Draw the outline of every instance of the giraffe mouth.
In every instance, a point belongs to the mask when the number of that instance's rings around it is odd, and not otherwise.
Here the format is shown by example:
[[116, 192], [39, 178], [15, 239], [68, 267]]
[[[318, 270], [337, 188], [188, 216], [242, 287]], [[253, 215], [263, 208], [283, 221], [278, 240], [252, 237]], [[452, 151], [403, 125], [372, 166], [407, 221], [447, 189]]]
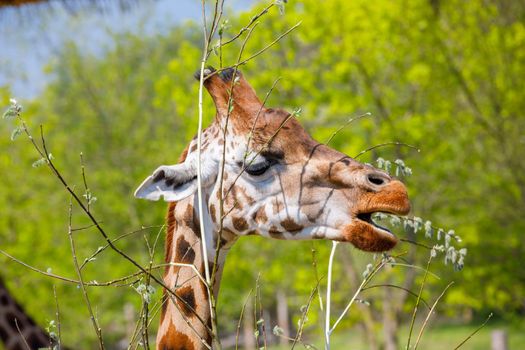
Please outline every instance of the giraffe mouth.
[[390, 250], [397, 244], [398, 238], [388, 229], [377, 224], [372, 218], [373, 214], [378, 213], [387, 213], [397, 215], [405, 215], [409, 213], [410, 209], [410, 204], [405, 186], [400, 182], [396, 180], [387, 185], [385, 189], [370, 196], [365, 196], [359, 206], [350, 225], [344, 230], [345, 239], [349, 241], [358, 248], [366, 251], [379, 252]]
[[351, 243], [358, 249], [369, 252], [382, 252], [390, 250], [398, 243], [398, 238], [388, 229], [379, 225], [373, 221], [372, 216], [377, 211], [373, 211], [369, 212], [364, 212], [357, 214], [351, 222], [351, 223], [345, 226], [342, 231], [344, 240]]
[[372, 227], [375, 231], [379, 230], [379, 233], [389, 235], [395, 238], [395, 235], [387, 228], [380, 225], [373, 221], [372, 216], [372, 215], [377, 212], [371, 212], [367, 213], [361, 213], [356, 216], [357, 219], [367, 224]]

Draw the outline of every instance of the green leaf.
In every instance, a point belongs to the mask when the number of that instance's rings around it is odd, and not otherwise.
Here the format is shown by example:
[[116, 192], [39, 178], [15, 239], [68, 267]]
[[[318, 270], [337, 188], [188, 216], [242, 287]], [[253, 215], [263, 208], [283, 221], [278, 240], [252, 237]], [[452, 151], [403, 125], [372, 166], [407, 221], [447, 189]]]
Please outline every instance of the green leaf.
[[277, 324], [273, 329], [273, 334], [277, 336], [283, 335], [284, 334], [284, 330], [280, 327]]
[[300, 107], [298, 107], [293, 110], [292, 115], [294, 117], [300, 117], [302, 112], [302, 108]]
[[40, 167], [48, 162], [47, 161], [45, 158], [40, 158], [40, 159], [32, 163], [32, 167], [36, 168]]
[[22, 133], [23, 129], [20, 127], [16, 127], [18, 128], [15, 128], [12, 132], [10, 137], [11, 141], [13, 141]]
[[284, 15], [285, 11], [285, 6], [286, 0], [276, 0], [275, 3], [275, 4], [278, 8], [281, 15]]
[[5, 113], [3, 115], [3, 119], [12, 119], [16, 117], [17, 116], [17, 112], [16, 111], [13, 107], [9, 107]]

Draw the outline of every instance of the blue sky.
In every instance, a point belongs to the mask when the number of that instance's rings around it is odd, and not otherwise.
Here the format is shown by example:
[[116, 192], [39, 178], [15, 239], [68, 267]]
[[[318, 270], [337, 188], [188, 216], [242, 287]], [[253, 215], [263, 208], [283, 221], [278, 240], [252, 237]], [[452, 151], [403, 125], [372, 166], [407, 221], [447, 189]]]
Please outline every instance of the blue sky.
[[[5, 8], [0, 11], [0, 86], [10, 86], [13, 97], [21, 99], [34, 98], [41, 92], [50, 77], [44, 73], [44, 67], [52, 60], [65, 42], [74, 41], [80, 49], [92, 53], [99, 53], [112, 46], [111, 33], [131, 32], [149, 35], [164, 33], [175, 24], [188, 20], [201, 21], [201, 0], [142, 0], [134, 2], [130, 10], [123, 13], [115, 8], [105, 7], [105, 11], [92, 11], [88, 10], [72, 14], [60, 4], [51, 2], [51, 5], [30, 5], [19, 8]], [[252, 0], [226, 0], [226, 6], [236, 11], [248, 10], [256, 1]]]

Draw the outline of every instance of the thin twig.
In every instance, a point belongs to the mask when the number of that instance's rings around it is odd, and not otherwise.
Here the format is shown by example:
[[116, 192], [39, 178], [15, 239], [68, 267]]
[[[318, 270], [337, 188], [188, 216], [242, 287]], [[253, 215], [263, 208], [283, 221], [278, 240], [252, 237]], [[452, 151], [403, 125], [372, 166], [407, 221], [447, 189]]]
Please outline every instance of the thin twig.
[[[219, 221], [219, 228], [217, 234], [214, 261], [211, 279], [211, 286], [214, 286], [216, 281], [216, 275], [219, 268], [219, 261], [223, 228], [224, 224], [224, 197], [222, 197], [223, 192], [224, 174], [226, 158], [227, 133], [231, 111], [234, 102], [233, 97], [233, 90], [236, 83], [237, 71], [237, 66], [234, 70], [228, 93], [229, 96], [227, 106], [227, 111], [223, 128], [223, 138], [222, 159], [220, 172], [219, 176], [220, 180], [218, 193], [220, 194], [219, 205], [220, 220]], [[239, 51], [237, 62], [241, 60], [242, 54], [249, 39], [254, 29], [257, 24], [255, 24], [249, 31]], [[215, 299], [212, 307], [216, 308]]]
[[[411, 268], [425, 271], [425, 269], [420, 266], [410, 264], [406, 264], [394, 262], [390, 262], [387, 264], [394, 266], [398, 266]], [[429, 271], [428, 270], [428, 274], [439, 280], [441, 279], [439, 276]]]
[[57, 326], [57, 340], [56, 338], [57, 345], [59, 350], [62, 348], [61, 345], [61, 325], [60, 312], [58, 300], [56, 291], [56, 287], [57, 286], [53, 285], [53, 292], [55, 301], [55, 305], [56, 311], [55, 311]]
[[235, 346], [235, 350], [238, 350], [238, 346], [240, 333], [241, 325], [244, 314], [245, 308], [251, 297], [251, 295], [253, 291], [253, 289], [250, 289], [250, 290], [241, 309], [241, 310], [237, 326], [236, 335]]
[[[363, 287], [361, 291], [363, 292], [370, 289], [382, 287], [386, 287], [400, 289], [404, 291], [413, 296], [418, 297], [418, 294], [408, 289], [401, 286], [396, 285], [392, 284], [380, 284], [376, 285], [372, 285], [364, 288]], [[425, 305], [429, 310], [430, 308], [430, 306], [422, 297], [421, 300]]]
[[14, 257], [8, 253], [2, 250], [0, 250], [0, 254], [1, 254], [7, 257], [13, 261], [31, 270], [46, 276], [50, 277], [64, 281], [71, 283], [77, 284], [80, 283], [76, 280], [65, 277], [49, 272], [38, 269]]
[[203, 55], [201, 61], [198, 97], [198, 121], [197, 144], [197, 188], [198, 210], [198, 217], [201, 230], [201, 247], [205, 273], [206, 287], [208, 295], [211, 321], [212, 341], [221, 350], [220, 339], [218, 333], [215, 315], [214, 300], [213, 290], [212, 290], [208, 256], [207, 239], [205, 230], [203, 206], [202, 169], [201, 159], [202, 153], [202, 138], [203, 116], [203, 94], [204, 74], [209, 48], [209, 40], [213, 34], [213, 29], [210, 33], [210, 37], [207, 37], [205, 6], [205, 2], [203, 0], [202, 5], [204, 37]]
[[94, 314], [92, 308], [88, 293], [84, 284], [82, 274], [78, 263], [74, 241], [72, 231], [72, 199], [70, 198], [68, 213], [68, 234], [74, 266], [77, 274], [79, 283], [78, 285], [81, 289], [84, 300], [89, 313], [92, 324], [97, 335], [98, 343], [100, 349], [105, 349], [104, 344], [102, 336], [102, 331]]
[[[40, 134], [42, 146], [38, 145], [28, 129], [27, 125], [21, 116], [19, 111], [17, 111], [17, 117], [21, 125], [24, 132], [37, 152], [45, 162], [48, 168], [59, 181], [65, 189], [71, 196], [97, 229], [111, 248], [114, 251], [136, 267], [143, 273], [149, 275], [155, 282], [161, 286], [168, 292], [170, 296], [175, 298], [192, 312], [193, 312], [195, 317], [203, 326], [210, 333], [208, 325], [200, 316], [188, 302], [179, 296], [164, 283], [161, 279], [150, 273], [132, 258], [115, 246], [99, 222], [86, 207], [82, 201], [74, 191], [53, 163], [51, 155], [47, 149], [42, 125], [40, 125]], [[44, 272], [43, 274], [71, 282], [71, 280], [66, 278], [62, 278], [53, 274]], [[22, 264], [37, 272], [41, 271], [22, 262]], [[190, 321], [185, 318], [184, 320], [191, 329], [192, 327]], [[205, 339], [198, 334], [197, 335], [204, 344]], [[205, 344], [209, 349], [209, 345]], [[1, 252], [5, 255], [7, 253]]]
[[[51, 158], [47, 149], [42, 126], [40, 128], [42, 146], [43, 150], [41, 150], [32, 137], [24, 123], [23, 122], [25, 132], [30, 138], [35, 148], [44, 158], [49, 168], [67, 191], [94, 225], [110, 247], [114, 251], [136, 267], [143, 273], [150, 276], [154, 281], [164, 288], [181, 303], [195, 314], [195, 316], [207, 330], [208, 328], [207, 323], [195, 312], [193, 307], [187, 303], [188, 302], [175, 293], [159, 278], [151, 274], [143, 267], [133, 259], [113, 244], [108, 235], [102, 227], [100, 223], [86, 207], [78, 196], [66, 181], [62, 175], [55, 166]], [[189, 324], [189, 320], [185, 322]]]
[[316, 293], [319, 293], [318, 289], [319, 285], [317, 284], [311, 292], [307, 302], [306, 306], [303, 310], [299, 323], [299, 328], [295, 337], [292, 344], [291, 349], [292, 350], [294, 349], [297, 342], [301, 342], [302, 335], [306, 321], [307, 315], [309, 311], [311, 304], [312, 300]]
[[273, 2], [268, 5], [259, 13], [251, 18], [250, 22], [245, 26], [235, 35], [230, 39], [222, 43], [221, 47], [223, 47], [233, 42], [242, 35], [245, 31], [250, 29], [251, 25], [254, 23], [261, 17], [268, 12], [268, 10], [272, 8], [275, 4]]
[[349, 125], [353, 122], [362, 118], [367, 117], [372, 115], [370, 114], [372, 113], [368, 112], [358, 116], [350, 118], [346, 123], [341, 126], [328, 138], [326, 142], [323, 143], [326, 145], [328, 145], [333, 138], [340, 132]]
[[379, 270], [388, 263], [390, 262], [386, 261], [388, 260], [382, 259], [374, 268], [370, 274], [366, 276], [361, 284], [358, 288], [337, 320], [329, 331], [330, 331], [331, 334], [344, 317], [350, 308], [357, 298], [362, 289], [367, 283], [371, 281], [371, 280]]
[[402, 243], [403, 242], [415, 245], [416, 246], [422, 247], [426, 249], [430, 250], [433, 248], [429, 246], [422, 243], [417, 242], [413, 240], [401, 238], [399, 239]]
[[255, 313], [259, 312], [259, 317], [255, 317], [257, 330], [258, 328], [259, 322], [261, 322], [261, 327], [263, 338], [263, 348], [267, 350], [267, 340], [265, 322], [264, 315], [264, 311], [262, 303], [261, 291], [260, 280], [261, 275], [259, 274], [257, 279], [256, 282], [256, 288], [255, 309]]
[[352, 158], [356, 159], [368, 152], [375, 149], [387, 146], [403, 146], [408, 147], [414, 149], [418, 152], [422, 151], [421, 150], [415, 146], [411, 145], [401, 142], [388, 142], [380, 144], [368, 148], [362, 151]]
[[422, 294], [424, 288], [427, 280], [427, 278], [429, 271], [429, 267], [432, 260], [432, 256], [430, 256], [427, 263], [424, 276], [421, 285], [417, 300], [415, 305], [410, 324], [409, 332], [406, 349], [410, 349], [410, 345], [411, 339], [412, 334], [418, 309]]
[[489, 315], [482, 325], [481, 325], [464, 340], [456, 347], [453, 349], [456, 350], [458, 349], [462, 346], [469, 340], [479, 331], [485, 326], [492, 317], [494, 313], [490, 313]]
[[[149, 226], [143, 227], [137, 230], [131, 231], [123, 234], [113, 239], [112, 238], [112, 242], [116, 242], [123, 238], [143, 231], [148, 229], [155, 228], [160, 228], [161, 230], [166, 226], [164, 225], [156, 225], [152, 226]], [[109, 244], [106, 244], [106, 245], [99, 247], [93, 254], [86, 258], [82, 264], [80, 265], [80, 269], [82, 269], [99, 254], [101, 253], [109, 247]], [[76, 231], [79, 229], [72, 229], [72, 231]], [[91, 227], [94, 225], [90, 226]]]
[[[250, 131], [248, 135], [247, 146], [247, 151], [250, 149], [250, 144], [253, 137], [253, 136], [257, 122], [263, 109], [264, 108], [269, 97], [273, 91], [277, 83], [280, 81], [281, 77], [278, 77], [274, 82], [271, 87], [267, 92], [263, 101], [256, 115]], [[245, 164], [248, 153], [249, 152], [246, 152], [243, 161]]]
[[[74, 284], [79, 284], [79, 281], [74, 279], [69, 278], [58, 275], [45, 271], [36, 268], [16, 258], [4, 251], [0, 249], [0, 254], [5, 256], [17, 263], [31, 270], [41, 274], [45, 276], [57, 279], [66, 282]], [[135, 273], [109, 281], [105, 282], [100, 282], [96, 281], [90, 282], [84, 282], [84, 286], [95, 287], [103, 287], [112, 285], [144, 274], [142, 271], [137, 271]], [[205, 284], [205, 279], [199, 272], [193, 264], [177, 263], [171, 262], [169, 263], [165, 263], [152, 266], [153, 270], [164, 268], [167, 266], [173, 266], [180, 267], [191, 268], [200, 280]], [[125, 285], [126, 287], [135, 282]]]
[[18, 320], [16, 318], [14, 319], [15, 325], [16, 327], [21, 339], [22, 339], [25, 346], [28, 350], [31, 350], [31, 347], [30, 347], [22, 333], [18, 324]]
[[258, 156], [270, 145], [278, 133], [291, 118], [295, 116], [294, 115], [293, 113], [287, 116], [281, 123], [274, 133], [260, 148], [256, 153], [252, 159], [253, 160], [249, 163], [244, 165], [233, 181], [231, 186], [228, 189], [225, 195], [224, 194], [225, 199], [233, 188], [237, 181], [247, 168], [256, 158]]
[[450, 282], [438, 297], [432, 306], [432, 307], [429, 311], [424, 321], [417, 338], [414, 346], [414, 350], [416, 350], [418, 346], [423, 333], [425, 328], [439, 301], [443, 296], [451, 285], [455, 283], [454, 282]]
[[332, 279], [333, 263], [334, 258], [337, 246], [339, 242], [335, 241], [332, 241], [332, 246], [329, 258], [328, 269], [327, 284], [326, 297], [325, 320], [325, 350], [330, 350], [330, 328], [331, 296]]
[[236, 67], [241, 66], [260, 55], [266, 51], [278, 42], [284, 37], [301, 25], [302, 21], [300, 21], [280, 35], [269, 44], [267, 45], [263, 48], [247, 58], [240, 62], [239, 62], [233, 66], [220, 69], [219, 69], [212, 73], [207, 76], [206, 79], [207, 79], [216, 74], [218, 74], [224, 70]]
[[318, 286], [318, 293], [317, 293], [319, 301], [319, 306], [321, 311], [321, 315], [324, 317], [325, 316], [324, 312], [324, 308], [322, 296], [322, 291], [320, 285], [321, 279], [318, 272], [317, 265], [318, 267], [315, 245], [315, 241], [310, 242], [312, 246], [311, 250], [312, 256], [312, 265], [314, 272], [316, 282]]
[[[148, 321], [149, 317], [149, 306], [150, 300], [143, 299], [143, 310], [141, 319], [143, 332], [142, 331], [143, 345], [145, 349], [149, 349]], [[151, 273], [153, 265], [153, 260], [157, 242], [161, 232], [163, 231], [162, 228], [158, 231], [153, 246], [151, 247], [148, 240], [146, 235], [144, 235], [145, 242], [148, 249], [149, 257], [150, 259], [148, 267], [148, 271]], [[146, 292], [149, 293], [149, 287], [151, 286], [150, 282], [151, 282], [149, 275], [146, 275]]]
[[254, 332], [255, 337], [255, 341], [257, 348], [259, 345], [259, 336], [258, 319], [257, 315], [258, 307], [258, 297], [260, 296], [259, 291], [260, 286], [259, 282], [260, 278], [260, 273], [259, 273], [256, 280], [256, 287], [254, 297], [253, 318], [254, 323], [255, 321], [254, 327], [255, 331]]
[[86, 176], [85, 173], [85, 169], [83, 157], [83, 153], [81, 151], [80, 156], [81, 171], [83, 180], [83, 182], [85, 191], [86, 201], [86, 205], [88, 212], [90, 209], [90, 205], [91, 201], [90, 192], [87, 182]]
[[269, 44], [254, 54], [250, 56], [246, 59], [238, 63], [237, 62], [237, 66], [243, 65], [247, 63], [249, 61], [260, 55], [270, 48], [278, 42], [284, 37], [301, 25], [302, 21], [300, 21], [280, 35]]

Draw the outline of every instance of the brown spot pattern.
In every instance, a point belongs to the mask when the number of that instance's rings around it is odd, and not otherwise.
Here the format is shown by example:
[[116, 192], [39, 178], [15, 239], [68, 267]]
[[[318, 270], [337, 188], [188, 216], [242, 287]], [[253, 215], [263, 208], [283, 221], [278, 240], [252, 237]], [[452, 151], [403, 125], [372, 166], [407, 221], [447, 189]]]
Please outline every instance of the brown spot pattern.
[[165, 335], [161, 339], [157, 345], [158, 349], [165, 350], [195, 350], [195, 347], [189, 336], [180, 332], [176, 330], [171, 322]]
[[266, 214], [265, 207], [261, 206], [254, 214], [254, 215], [253, 219], [258, 223], [266, 223], [268, 219], [267, 215]]
[[161, 324], [164, 320], [164, 316], [165, 317], [168, 304], [169, 300], [167, 293], [165, 289], [163, 289], [162, 298], [161, 303], [162, 301], [161, 307], [161, 311], [160, 318]]
[[194, 292], [192, 287], [188, 285], [180, 288], [176, 290], [176, 294], [179, 298], [176, 299], [177, 304], [179, 307], [181, 312], [183, 312], [186, 317], [191, 317], [195, 316], [196, 304]]
[[278, 228], [272, 225], [269, 230], [269, 233], [271, 237], [279, 239], [283, 239], [282, 234]]
[[303, 229], [303, 226], [298, 224], [293, 220], [291, 218], [287, 218], [281, 222], [281, 226], [287, 231], [292, 234]]
[[191, 264], [194, 262], [195, 258], [195, 252], [193, 248], [190, 244], [185, 238], [184, 236], [181, 236], [177, 239], [176, 244], [176, 254], [175, 261], [179, 263]]
[[234, 217], [233, 219], [232, 217], [232, 222], [235, 229], [239, 232], [243, 232], [247, 230], [249, 226], [245, 219], [241, 217]]
[[[165, 255], [165, 261], [170, 262], [172, 258], [171, 254], [172, 252], [172, 247], [173, 235], [177, 228], [177, 224], [175, 216], [175, 211], [176, 203], [172, 202], [168, 204], [167, 218], [166, 216], [167, 226], [166, 236]], [[188, 154], [189, 144], [184, 150], [179, 158], [179, 163], [184, 162]], [[166, 272], [169, 268], [167, 265]]]
[[211, 218], [212, 222], [216, 223], [216, 212], [215, 207], [212, 203], [209, 208]]
[[180, 216], [179, 218], [185, 226], [192, 227], [193, 223], [194, 213], [193, 207], [191, 204], [187, 204], [187, 205], [181, 218]]
[[272, 204], [273, 214], [275, 215], [282, 211], [284, 207], [284, 206], [281, 201], [275, 200], [274, 200]]
[[[165, 261], [170, 262], [172, 258], [171, 253], [172, 255], [172, 248], [173, 236], [175, 232], [177, 227], [177, 223], [175, 217], [175, 208], [176, 204], [175, 202], [171, 202], [168, 207], [167, 218], [166, 216], [167, 226], [166, 236], [165, 255]], [[166, 266], [166, 271], [170, 267]]]
[[246, 189], [242, 187], [240, 187], [240, 191], [239, 191], [242, 195], [243, 199], [245, 203], [251, 206], [252, 205], [255, 203], [255, 200], [247, 194]]

